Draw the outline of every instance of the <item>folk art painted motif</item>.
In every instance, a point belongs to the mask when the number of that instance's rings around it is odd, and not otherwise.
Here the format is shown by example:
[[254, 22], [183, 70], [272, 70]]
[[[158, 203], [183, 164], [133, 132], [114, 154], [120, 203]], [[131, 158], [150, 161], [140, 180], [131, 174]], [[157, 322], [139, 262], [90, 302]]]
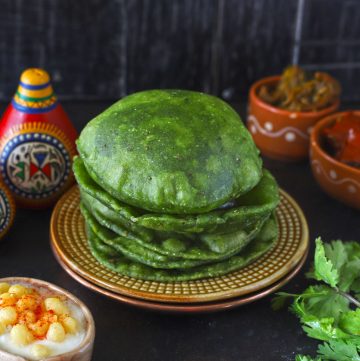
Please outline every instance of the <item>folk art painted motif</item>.
[[74, 181], [71, 169], [72, 159], [76, 152], [75, 141], [77, 137], [77, 133], [70, 120], [55, 96], [48, 73], [41, 69], [31, 68], [22, 73], [17, 91], [2, 118], [0, 125], [0, 170], [2, 179], [10, 189], [19, 205], [34, 208], [40, 208], [52, 205]]
[[4, 237], [4, 236], [8, 231], [12, 225], [14, 220], [16, 209], [15, 203], [12, 195], [6, 186], [0, 181], [0, 239]]

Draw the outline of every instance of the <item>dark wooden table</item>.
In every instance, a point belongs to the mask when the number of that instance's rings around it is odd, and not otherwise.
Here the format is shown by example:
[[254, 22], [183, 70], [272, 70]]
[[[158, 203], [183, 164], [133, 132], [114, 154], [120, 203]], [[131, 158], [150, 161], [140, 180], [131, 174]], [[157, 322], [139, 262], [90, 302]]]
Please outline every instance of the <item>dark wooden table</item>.
[[[128, 306], [106, 298], [83, 287], [66, 274], [56, 261], [49, 246], [49, 225], [51, 210], [39, 211], [19, 210], [14, 225], [9, 234], [0, 244], [0, 276], [27, 276], [47, 280], [71, 291], [88, 305], [95, 318], [97, 332], [93, 361], [150, 361], [155, 360], [168, 361], [235, 361], [293, 360], [297, 353], [314, 354], [317, 342], [305, 336], [296, 318], [286, 310], [275, 312], [270, 307], [271, 296], [254, 303], [220, 313], [193, 315], [173, 315], [150, 312]], [[265, 159], [265, 166], [271, 170], [282, 188], [289, 192], [298, 202], [306, 215], [310, 229], [311, 251], [312, 256], [314, 238], [320, 235], [327, 241], [334, 239], [353, 240], [360, 240], [360, 212], [349, 208], [328, 197], [315, 183], [308, 162], [289, 164]], [[63, 104], [79, 131], [94, 116], [107, 107], [110, 103], [91, 103], [69, 102]], [[287, 291], [296, 292], [303, 290], [308, 284], [303, 271], [283, 289]], [[308, 269], [311, 261], [310, 256], [303, 270]], [[4, 110], [5, 105], [1, 104], [0, 111]]]

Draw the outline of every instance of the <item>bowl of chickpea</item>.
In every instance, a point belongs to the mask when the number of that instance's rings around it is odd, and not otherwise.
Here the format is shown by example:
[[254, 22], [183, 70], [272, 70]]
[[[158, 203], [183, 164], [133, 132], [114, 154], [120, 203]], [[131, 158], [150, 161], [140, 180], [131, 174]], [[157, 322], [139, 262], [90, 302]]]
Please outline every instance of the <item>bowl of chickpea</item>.
[[50, 283], [32, 278], [13, 277], [0, 279], [0, 361], [26, 361], [30, 360], [57, 361], [91, 361], [95, 332], [95, 327], [92, 315], [86, 306], [78, 299], [70, 293]]

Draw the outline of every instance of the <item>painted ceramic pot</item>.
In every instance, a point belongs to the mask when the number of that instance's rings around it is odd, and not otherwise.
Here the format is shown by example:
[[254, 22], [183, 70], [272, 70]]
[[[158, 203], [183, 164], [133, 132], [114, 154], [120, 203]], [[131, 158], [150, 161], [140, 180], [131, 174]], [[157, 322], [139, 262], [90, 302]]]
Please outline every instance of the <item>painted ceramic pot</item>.
[[72, 158], [76, 153], [75, 141], [77, 137], [77, 133], [70, 120], [55, 96], [48, 73], [41, 69], [32, 68], [23, 71], [17, 91], [1, 119], [0, 128], [1, 139], [0, 144], [0, 166], [2, 179], [10, 189], [19, 205], [34, 208], [39, 208], [52, 205], [74, 181], [71, 169]]
[[327, 115], [332, 113], [338, 109], [339, 105], [339, 101], [334, 102], [331, 106], [316, 112], [295, 112], [277, 108], [264, 102], [257, 96], [260, 87], [266, 85], [268, 86], [275, 85], [280, 79], [279, 75], [262, 79], [254, 84], [250, 89], [247, 125], [257, 146], [265, 156], [275, 159], [287, 161], [297, 161], [307, 158], [309, 150], [310, 131], [317, 121]]
[[[330, 115], [326, 117], [316, 124], [311, 134], [311, 139], [310, 158], [312, 170], [315, 178], [324, 191], [334, 198], [352, 207], [360, 209], [360, 169], [345, 164], [337, 160], [324, 151], [322, 143], [324, 129], [333, 125], [337, 118], [347, 113], [347, 111]], [[360, 116], [360, 112], [356, 112], [358, 116]]]
[[8, 188], [0, 181], [0, 240], [6, 235], [12, 225], [14, 221], [16, 210], [15, 203], [12, 195]]
[[[91, 361], [95, 336], [95, 324], [91, 313], [85, 304], [69, 292], [50, 283], [38, 279], [21, 277], [9, 277], [7, 278], [0, 278], [0, 282], [5, 282], [11, 285], [18, 284], [41, 290], [49, 294], [51, 297], [55, 295], [57, 296], [64, 297], [80, 309], [84, 317], [84, 335], [82, 340], [79, 345], [74, 348], [70, 351], [57, 355], [41, 358], [42, 361]], [[24, 357], [10, 353], [0, 349], [0, 361], [28, 361], [29, 357]]]

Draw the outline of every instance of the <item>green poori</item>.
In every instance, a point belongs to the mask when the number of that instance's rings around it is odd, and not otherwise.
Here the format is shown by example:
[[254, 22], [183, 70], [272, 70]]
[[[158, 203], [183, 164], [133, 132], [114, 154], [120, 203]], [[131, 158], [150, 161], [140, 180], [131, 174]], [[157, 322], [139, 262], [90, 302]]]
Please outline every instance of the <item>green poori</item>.
[[199, 266], [187, 269], [161, 269], [150, 267], [145, 264], [137, 262], [127, 257], [113, 247], [106, 244], [99, 239], [89, 227], [87, 227], [87, 233], [89, 241], [90, 249], [94, 257], [103, 265], [111, 270], [127, 276], [147, 280], [166, 282], [194, 280], [204, 278], [220, 276], [243, 267], [258, 258], [269, 250], [273, 246], [276, 241], [277, 235], [277, 226], [274, 219], [267, 226], [242, 252], [222, 261]]
[[107, 218], [100, 215], [94, 207], [82, 195], [82, 212], [86, 221], [94, 227], [101, 228], [103, 227], [116, 234], [119, 239], [126, 239], [133, 244], [164, 255], [179, 258], [186, 260], [194, 260], [211, 261], [223, 259], [241, 251], [261, 230], [268, 218], [260, 220], [254, 225], [233, 232], [221, 234], [204, 234], [200, 236], [188, 233], [168, 232], [152, 232], [146, 237], [129, 232], [126, 226], [113, 222]]
[[77, 143], [78, 150], [88, 171], [96, 182], [116, 198], [128, 204], [154, 212], [178, 214], [194, 214], [207, 212], [251, 190], [258, 182], [262, 175], [262, 163], [257, 149], [249, 133], [241, 121], [239, 116], [228, 104], [216, 97], [202, 93], [182, 90], [150, 90], [129, 95], [116, 103], [88, 123], [81, 133]]
[[263, 168], [259, 152], [236, 111], [219, 98], [207, 94], [184, 90], [150, 90], [129, 95], [116, 103], [89, 122], [81, 133], [77, 143], [79, 155], [73, 162], [74, 173], [80, 189], [81, 199], [81, 210], [85, 220], [89, 246], [94, 257], [107, 268], [125, 275], [141, 279], [161, 281], [183, 281], [222, 275], [245, 266], [268, 251], [277, 240], [278, 228], [274, 212], [279, 202], [279, 193], [277, 184], [270, 172]]
[[264, 170], [262, 178], [254, 188], [246, 194], [235, 199], [227, 206], [204, 213], [200, 214], [178, 215], [162, 213], [152, 213], [126, 204], [113, 197], [97, 184], [92, 179], [87, 172], [80, 157], [74, 159], [74, 173], [83, 195], [98, 211], [106, 217], [118, 220], [120, 222], [126, 222], [133, 231], [143, 232], [147, 229], [151, 229], [161, 231], [169, 231], [203, 233], [217, 233], [230, 232], [232, 229], [237, 230], [242, 227], [248, 226], [269, 215], [275, 208], [279, 202], [278, 186], [275, 180], [268, 170]]

